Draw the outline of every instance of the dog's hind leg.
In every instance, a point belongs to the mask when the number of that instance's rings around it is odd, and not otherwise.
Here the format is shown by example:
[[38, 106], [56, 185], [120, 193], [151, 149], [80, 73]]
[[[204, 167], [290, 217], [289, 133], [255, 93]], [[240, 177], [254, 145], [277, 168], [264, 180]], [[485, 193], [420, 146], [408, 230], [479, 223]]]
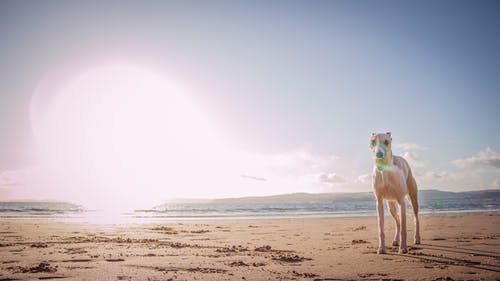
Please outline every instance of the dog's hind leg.
[[399, 253], [403, 254], [407, 253], [407, 236], [406, 215], [406, 203], [405, 198], [401, 198], [398, 202], [400, 207], [400, 215], [401, 225]]
[[418, 211], [419, 213], [418, 194], [417, 185], [415, 180], [410, 170], [407, 181], [408, 195], [409, 199], [410, 199], [413, 210], [414, 216], [415, 230], [414, 243], [416, 244], [420, 244], [421, 242]]
[[396, 230], [393, 242], [392, 243], [393, 246], [397, 246], [399, 245], [400, 233], [400, 221], [397, 212], [397, 206], [395, 201], [387, 201], [387, 205], [389, 210], [391, 214], [394, 219], [396, 226]]

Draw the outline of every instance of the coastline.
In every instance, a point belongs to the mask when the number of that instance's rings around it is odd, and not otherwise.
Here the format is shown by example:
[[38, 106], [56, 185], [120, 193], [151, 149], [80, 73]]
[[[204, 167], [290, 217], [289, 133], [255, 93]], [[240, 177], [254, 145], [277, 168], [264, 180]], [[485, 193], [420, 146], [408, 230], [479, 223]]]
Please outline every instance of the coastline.
[[[378, 280], [383, 279], [430, 280], [497, 280], [500, 275], [500, 213], [429, 215], [421, 217], [422, 245], [413, 245], [413, 216], [408, 217], [408, 236], [409, 254], [399, 255], [396, 247], [388, 246], [388, 255], [377, 255], [377, 223], [375, 217], [341, 218], [308, 218], [282, 219], [173, 221], [132, 225], [77, 223], [70, 223], [39, 219], [0, 219], [0, 275], [4, 280], [49, 279], [78, 280], [295, 280]], [[386, 244], [390, 245], [394, 229], [393, 219], [386, 219]]]

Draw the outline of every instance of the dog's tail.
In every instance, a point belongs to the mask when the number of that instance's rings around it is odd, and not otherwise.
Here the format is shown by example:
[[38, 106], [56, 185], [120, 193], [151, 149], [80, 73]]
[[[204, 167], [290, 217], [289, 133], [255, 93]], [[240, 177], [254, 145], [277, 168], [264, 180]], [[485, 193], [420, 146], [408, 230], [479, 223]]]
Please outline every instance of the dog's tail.
[[409, 199], [410, 199], [414, 214], [417, 215], [418, 213], [419, 208], [418, 203], [418, 192], [417, 185], [412, 173], [411, 169], [410, 168], [407, 180], [407, 184]]

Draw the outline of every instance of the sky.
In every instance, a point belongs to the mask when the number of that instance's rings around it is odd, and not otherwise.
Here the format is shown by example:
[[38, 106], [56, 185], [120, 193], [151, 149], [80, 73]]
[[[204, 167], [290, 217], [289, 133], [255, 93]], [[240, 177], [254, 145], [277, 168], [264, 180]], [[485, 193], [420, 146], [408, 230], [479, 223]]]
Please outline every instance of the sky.
[[121, 1], [16, 1], [0, 0], [0, 198], [54, 199], [104, 203], [118, 196], [126, 203], [136, 200], [146, 204], [175, 197], [219, 197], [274, 194], [296, 192], [347, 192], [370, 191], [373, 160], [368, 141], [372, 132], [392, 132], [394, 153], [405, 157], [410, 163], [420, 188], [455, 191], [500, 188], [500, 5], [498, 1]]

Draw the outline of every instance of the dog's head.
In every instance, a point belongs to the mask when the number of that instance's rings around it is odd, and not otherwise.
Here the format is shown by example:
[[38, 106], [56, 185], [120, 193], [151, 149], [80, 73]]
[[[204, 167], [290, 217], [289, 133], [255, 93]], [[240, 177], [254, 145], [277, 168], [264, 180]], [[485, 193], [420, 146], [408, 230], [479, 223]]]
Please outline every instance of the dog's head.
[[372, 133], [371, 137], [370, 138], [370, 147], [373, 153], [375, 161], [376, 160], [381, 160], [388, 156], [388, 155], [392, 155], [391, 145], [392, 141], [391, 132], [386, 132], [388, 133]]

